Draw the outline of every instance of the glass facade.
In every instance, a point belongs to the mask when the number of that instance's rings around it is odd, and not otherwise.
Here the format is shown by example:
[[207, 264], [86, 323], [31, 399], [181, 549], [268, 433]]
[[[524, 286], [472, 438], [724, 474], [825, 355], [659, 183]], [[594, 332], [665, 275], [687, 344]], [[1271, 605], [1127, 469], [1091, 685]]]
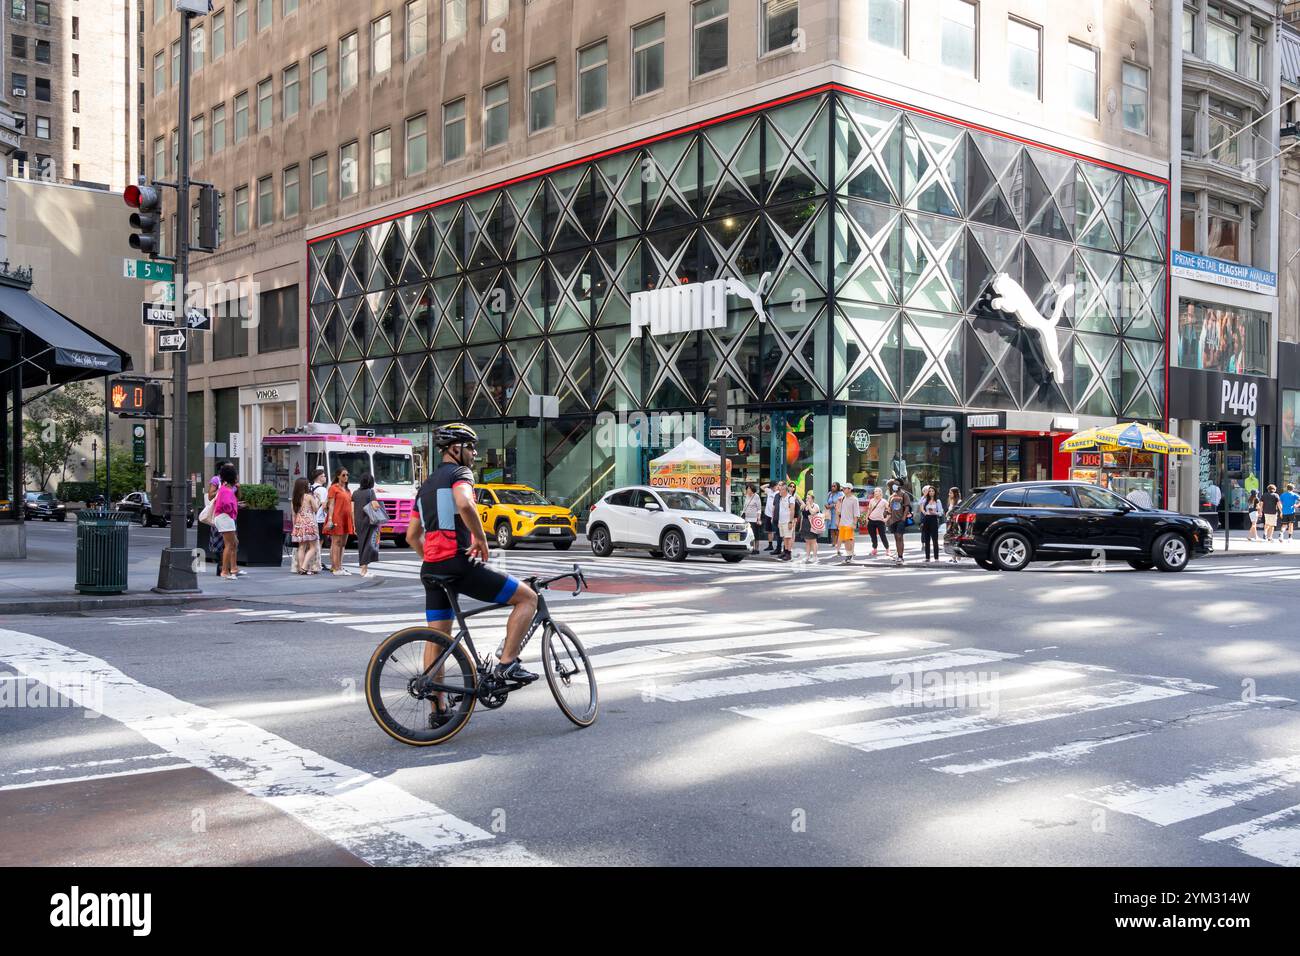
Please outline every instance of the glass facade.
[[[431, 424], [459, 418], [501, 433], [484, 442], [505, 474], [580, 506], [614, 485], [642, 481], [646, 462], [678, 435], [672, 428], [638, 428], [627, 416], [676, 416], [699, 434], [724, 380], [737, 433], [755, 435], [759, 450], [736, 477], [797, 477], [820, 488], [874, 467], [849, 434], [895, 435], [873, 452], [891, 459], [896, 451], [942, 484], [960, 485], [959, 440], [931, 420], [943, 410], [996, 409], [1159, 420], [1164, 413], [1166, 186], [1160, 182], [845, 93], [814, 93], [779, 107], [760, 110], [467, 198], [445, 201], [398, 218], [310, 243], [309, 407], [314, 420], [352, 421], [398, 433], [426, 433]], [[754, 291], [766, 273], [766, 322], [742, 296], [728, 296], [726, 328], [633, 336], [630, 299], [634, 293], [721, 278], [737, 278]], [[1041, 338], [989, 305], [991, 280], [1000, 272], [1014, 277], [1043, 316], [1065, 299], [1056, 337], [1064, 373], [1059, 383], [1038, 350]], [[558, 396], [560, 418], [541, 421], [527, 417], [530, 394]]]

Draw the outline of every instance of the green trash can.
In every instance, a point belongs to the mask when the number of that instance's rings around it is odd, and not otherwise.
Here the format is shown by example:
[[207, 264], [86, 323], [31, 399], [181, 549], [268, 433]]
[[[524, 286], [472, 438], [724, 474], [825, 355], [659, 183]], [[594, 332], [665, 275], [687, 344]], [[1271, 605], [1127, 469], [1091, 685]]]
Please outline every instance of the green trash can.
[[76, 591], [90, 594], [116, 594], [127, 590], [129, 529], [132, 515], [126, 512], [97, 511], [86, 509], [77, 515]]

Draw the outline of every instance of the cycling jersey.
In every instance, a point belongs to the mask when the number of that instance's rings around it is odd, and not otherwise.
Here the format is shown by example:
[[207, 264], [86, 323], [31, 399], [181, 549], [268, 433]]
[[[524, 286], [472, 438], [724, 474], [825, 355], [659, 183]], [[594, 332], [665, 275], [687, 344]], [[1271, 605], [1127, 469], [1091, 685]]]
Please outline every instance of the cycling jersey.
[[432, 577], [452, 578], [448, 583], [455, 592], [479, 601], [504, 604], [510, 600], [520, 583], [516, 578], [502, 573], [467, 555], [472, 537], [457, 508], [454, 489], [464, 483], [473, 489], [473, 474], [468, 467], [443, 462], [423, 483], [417, 496], [416, 503], [424, 535], [421, 579], [426, 594], [426, 621], [431, 622], [452, 620], [454, 614], [445, 591]]

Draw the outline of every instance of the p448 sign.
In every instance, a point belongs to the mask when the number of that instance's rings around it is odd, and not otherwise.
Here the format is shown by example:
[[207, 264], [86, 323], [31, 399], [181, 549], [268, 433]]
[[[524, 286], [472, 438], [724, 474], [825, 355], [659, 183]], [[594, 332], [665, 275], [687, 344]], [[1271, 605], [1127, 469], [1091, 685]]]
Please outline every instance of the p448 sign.
[[1220, 413], [1226, 413], [1230, 412], [1245, 417], [1255, 417], [1258, 409], [1258, 384], [1237, 379], [1229, 379], [1225, 378], [1222, 383], [1221, 402]]

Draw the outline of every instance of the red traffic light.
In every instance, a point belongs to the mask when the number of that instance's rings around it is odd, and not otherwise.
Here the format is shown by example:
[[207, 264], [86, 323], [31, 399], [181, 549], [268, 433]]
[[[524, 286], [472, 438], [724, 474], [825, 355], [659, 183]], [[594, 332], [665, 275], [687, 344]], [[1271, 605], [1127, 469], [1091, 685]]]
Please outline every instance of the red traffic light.
[[141, 190], [139, 186], [135, 185], [130, 185], [125, 188], [123, 195], [124, 200], [127, 205], [134, 208], [139, 208], [141, 204]]
[[144, 211], [151, 212], [158, 211], [161, 207], [161, 193], [156, 187], [148, 186], [128, 185], [123, 192], [124, 202], [130, 207]]

